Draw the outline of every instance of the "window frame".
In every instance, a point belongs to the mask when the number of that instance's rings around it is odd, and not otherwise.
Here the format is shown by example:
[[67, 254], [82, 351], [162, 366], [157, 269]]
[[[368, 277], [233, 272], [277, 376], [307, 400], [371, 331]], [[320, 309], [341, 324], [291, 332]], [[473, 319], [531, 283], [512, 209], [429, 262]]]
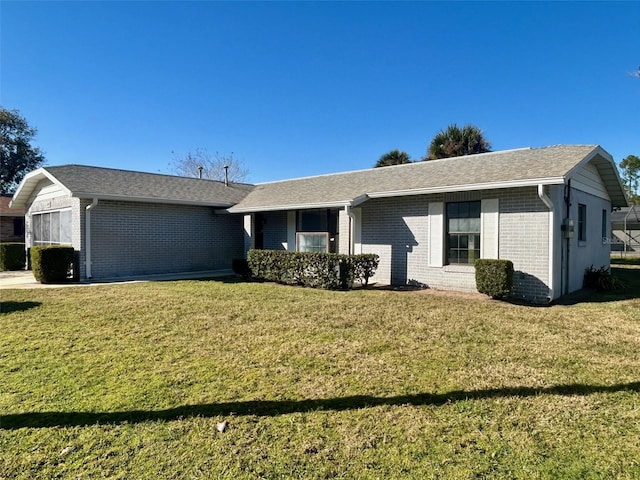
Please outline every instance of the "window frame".
[[[472, 201], [446, 202], [444, 210], [445, 218], [445, 252], [446, 258], [445, 265], [473, 266], [476, 259], [481, 258], [482, 212], [482, 200]], [[452, 206], [457, 204], [458, 210], [462, 204], [466, 204], [469, 212], [477, 212], [477, 215], [469, 215], [464, 217], [458, 216], [453, 217], [453, 219], [460, 219], [477, 220], [477, 228], [468, 228], [467, 231], [459, 231], [451, 232]], [[464, 237], [467, 247], [460, 247], [460, 242]], [[461, 261], [461, 252], [466, 252], [466, 261]], [[452, 242], [454, 236], [458, 245], [452, 248]], [[454, 258], [458, 261], [453, 261], [452, 251], [458, 252]]]
[[586, 243], [587, 221], [587, 208], [586, 204], [578, 203], [578, 223], [577, 227], [578, 233], [578, 242]]
[[[39, 212], [31, 214], [31, 246], [50, 245], [72, 245], [73, 241], [72, 234], [72, 208], [63, 208], [65, 209], [54, 210], [43, 212]], [[53, 232], [56, 235], [52, 235], [52, 226], [57, 225], [57, 232]], [[45, 225], [48, 230], [45, 236], [43, 232]], [[63, 220], [67, 220], [68, 224], [66, 228]], [[57, 215], [57, 221], [53, 221], [53, 217]], [[36, 232], [36, 223], [40, 231]], [[65, 238], [64, 233], [68, 234]]]
[[[296, 232], [296, 251], [301, 252], [321, 252], [328, 253], [330, 248], [330, 243], [329, 232]], [[325, 243], [324, 250], [301, 250], [301, 238], [305, 236], [311, 236], [324, 237]]]

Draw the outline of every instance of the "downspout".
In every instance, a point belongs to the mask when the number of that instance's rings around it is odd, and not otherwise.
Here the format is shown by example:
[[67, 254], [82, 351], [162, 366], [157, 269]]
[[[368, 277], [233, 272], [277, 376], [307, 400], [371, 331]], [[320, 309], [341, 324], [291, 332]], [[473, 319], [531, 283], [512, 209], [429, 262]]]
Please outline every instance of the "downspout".
[[93, 198], [92, 203], [86, 206], [85, 211], [85, 265], [86, 279], [88, 280], [92, 278], [91, 263], [91, 210], [98, 205], [98, 198]]
[[345, 205], [345, 211], [349, 218], [349, 249], [348, 254], [354, 254], [355, 247], [354, 242], [355, 238], [355, 215], [350, 205]]
[[544, 185], [540, 184], [538, 186], [538, 195], [539, 197], [549, 210], [549, 231], [548, 235], [549, 267], [549, 301], [554, 300], [554, 278], [555, 252], [554, 243], [555, 221], [555, 217], [554, 206], [551, 200], [544, 191]]

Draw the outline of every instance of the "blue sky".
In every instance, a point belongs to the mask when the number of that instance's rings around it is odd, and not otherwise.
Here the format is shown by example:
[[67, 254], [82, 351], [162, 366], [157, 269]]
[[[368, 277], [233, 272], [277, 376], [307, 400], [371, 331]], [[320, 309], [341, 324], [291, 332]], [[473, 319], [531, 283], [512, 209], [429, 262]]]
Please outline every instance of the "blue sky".
[[433, 135], [451, 123], [472, 123], [481, 128], [496, 150], [557, 144], [601, 144], [618, 162], [628, 154], [640, 155], [640, 80], [629, 75], [640, 66], [640, 2], [446, 2], [285, 2], [13, 2], [0, 2], [0, 105], [19, 110], [38, 131], [37, 144], [45, 152], [48, 165], [74, 163], [166, 173], [173, 156], [200, 148], [240, 158], [250, 172], [248, 181], [258, 182], [371, 167], [382, 154], [395, 148], [407, 151], [415, 159], [422, 158]]

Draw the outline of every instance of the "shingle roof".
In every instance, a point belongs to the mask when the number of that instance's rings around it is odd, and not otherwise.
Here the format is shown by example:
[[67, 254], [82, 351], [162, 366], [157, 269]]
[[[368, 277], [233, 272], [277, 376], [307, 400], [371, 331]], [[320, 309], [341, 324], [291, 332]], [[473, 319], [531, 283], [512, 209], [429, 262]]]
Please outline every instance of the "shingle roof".
[[9, 206], [12, 197], [2, 194], [4, 195], [0, 195], [0, 216], [13, 216], [11, 217], [20, 216], [24, 216], [24, 209], [11, 209]]
[[226, 208], [237, 203], [246, 196], [253, 186], [247, 184], [231, 183], [227, 187], [223, 182], [209, 180], [96, 167], [77, 165], [63, 165], [43, 168], [31, 173], [32, 178], [25, 178], [14, 198], [12, 206], [19, 206], [26, 201], [26, 192], [20, 192], [31, 179], [30, 187], [34, 188], [40, 180], [47, 178], [62, 185], [74, 196], [84, 198], [117, 199], [164, 203], [176, 203], [222, 207]]
[[531, 185], [564, 183], [579, 166], [589, 162], [596, 166], [610, 195], [613, 206], [626, 206], [627, 203], [615, 165], [610, 155], [597, 145], [561, 145], [550, 147], [504, 151], [364, 170], [252, 185], [235, 183], [225, 186], [223, 182], [157, 174], [77, 165], [45, 167], [28, 174], [20, 185], [11, 204], [11, 208], [25, 208], [31, 193], [44, 178], [62, 186], [72, 195], [77, 197], [165, 203], [178, 203], [228, 208], [230, 212], [238, 213], [305, 208], [353, 206], [369, 198]]
[[[233, 212], [280, 210], [318, 206], [333, 206], [354, 205], [365, 199], [374, 197], [489, 188], [504, 188], [509, 186], [560, 183], [579, 164], [590, 157], [598, 158], [597, 167], [602, 169], [602, 175], [613, 179], [611, 185], [618, 184], [619, 192], [614, 192], [616, 196], [614, 204], [622, 202], [626, 203], [610, 156], [597, 145], [561, 145], [551, 147], [522, 149], [496, 152], [356, 171], [260, 184], [246, 197], [229, 210]], [[614, 171], [611, 178], [611, 167]]]

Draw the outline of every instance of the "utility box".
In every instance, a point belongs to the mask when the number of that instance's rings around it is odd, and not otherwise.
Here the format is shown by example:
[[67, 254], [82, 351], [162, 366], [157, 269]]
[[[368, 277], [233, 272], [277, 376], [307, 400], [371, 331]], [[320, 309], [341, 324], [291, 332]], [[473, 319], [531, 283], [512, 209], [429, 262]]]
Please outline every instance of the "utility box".
[[574, 224], [573, 220], [569, 218], [565, 218], [562, 223], [561, 228], [564, 238], [568, 239], [573, 238], [574, 232]]

